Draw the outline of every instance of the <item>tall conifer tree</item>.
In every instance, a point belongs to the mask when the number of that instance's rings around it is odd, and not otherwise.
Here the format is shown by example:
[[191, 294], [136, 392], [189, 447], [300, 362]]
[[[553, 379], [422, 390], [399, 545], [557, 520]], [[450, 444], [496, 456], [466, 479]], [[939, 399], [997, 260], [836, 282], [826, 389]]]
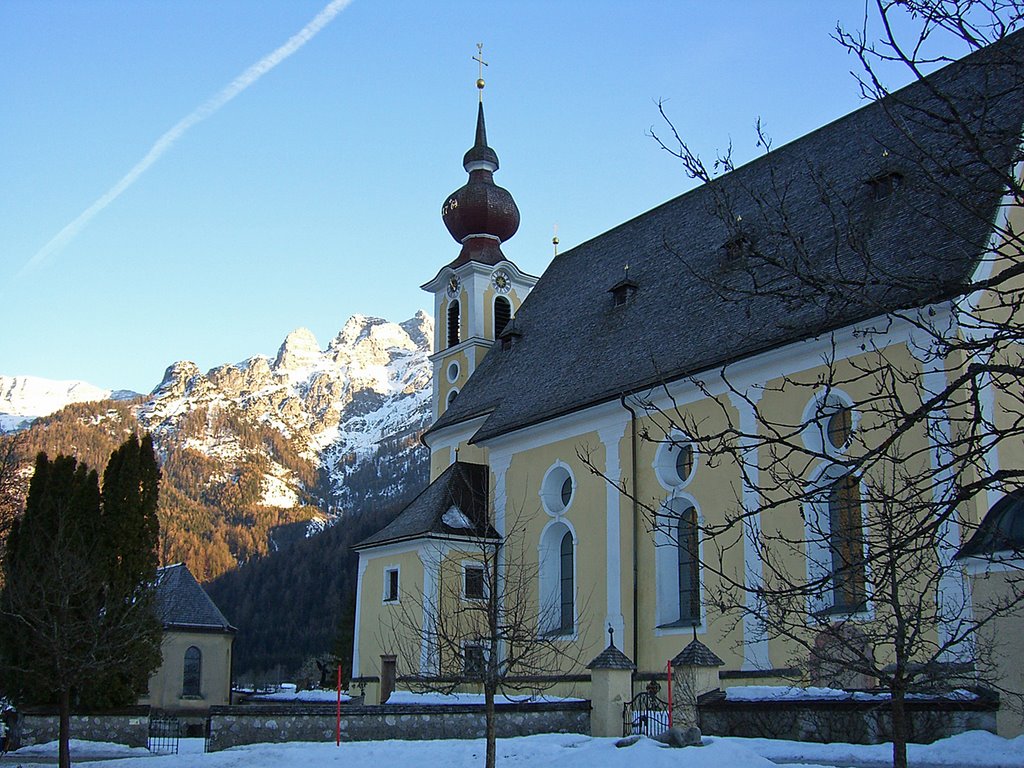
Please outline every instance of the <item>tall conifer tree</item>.
[[97, 473], [71, 457], [59, 456], [51, 462], [43, 453], [38, 456], [23, 515], [12, 528], [3, 565], [4, 585], [0, 595], [0, 684], [19, 704], [58, 705], [61, 717], [60, 766], [70, 766], [68, 743], [71, 708], [133, 703], [146, 689], [148, 678], [160, 663], [160, 626], [153, 609], [158, 531], [156, 512], [159, 472], [150, 438], [140, 441], [134, 436], [114, 452], [104, 474], [104, 488], [101, 496]]

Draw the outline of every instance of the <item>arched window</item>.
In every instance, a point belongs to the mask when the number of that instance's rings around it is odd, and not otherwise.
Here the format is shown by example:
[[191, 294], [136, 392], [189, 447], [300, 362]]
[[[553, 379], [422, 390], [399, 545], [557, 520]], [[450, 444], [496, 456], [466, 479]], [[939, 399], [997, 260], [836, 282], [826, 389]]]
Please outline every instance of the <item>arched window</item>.
[[447, 339], [449, 347], [459, 344], [460, 340], [460, 306], [458, 300], [451, 300], [448, 307], [447, 320]]
[[510, 320], [512, 312], [511, 304], [508, 299], [502, 296], [497, 296], [494, 301], [494, 337], [498, 338]]
[[541, 631], [550, 635], [571, 635], [575, 629], [575, 553], [576, 543], [572, 529], [563, 521], [553, 521], [542, 531], [539, 548], [539, 561], [540, 565], [539, 582], [540, 598], [539, 602]]
[[571, 532], [566, 532], [562, 538], [560, 545], [560, 620], [559, 631], [563, 634], [572, 633], [574, 626], [574, 615], [573, 542]]
[[696, 510], [690, 506], [679, 515], [676, 530], [676, 543], [679, 589], [679, 621], [689, 623], [700, 622], [700, 599], [698, 538]]
[[182, 695], [184, 697], [201, 697], [201, 676], [202, 654], [199, 648], [195, 646], [190, 646], [185, 652], [184, 657]]
[[700, 550], [698, 513], [693, 503], [682, 497], [677, 497], [664, 504], [655, 532], [656, 596], [656, 621], [659, 628], [693, 627], [701, 623]]
[[865, 600], [865, 567], [863, 522], [859, 480], [855, 476], [845, 475], [833, 483], [829, 490], [828, 501], [829, 544], [831, 554], [831, 577], [834, 609], [846, 612], [863, 611]]

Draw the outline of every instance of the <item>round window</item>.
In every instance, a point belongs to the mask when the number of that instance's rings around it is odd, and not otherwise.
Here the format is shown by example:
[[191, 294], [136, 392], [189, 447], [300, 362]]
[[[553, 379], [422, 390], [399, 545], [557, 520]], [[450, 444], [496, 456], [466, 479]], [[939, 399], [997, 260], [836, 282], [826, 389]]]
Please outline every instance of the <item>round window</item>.
[[675, 452], [675, 461], [674, 466], [677, 477], [680, 484], [685, 483], [689, 478], [693, 469], [693, 446], [689, 444], [687, 444], [676, 447]]
[[852, 409], [848, 406], [842, 405], [835, 408], [827, 418], [825, 431], [828, 442], [833, 450], [842, 450], [847, 446], [852, 436]]
[[446, 403], [449, 408], [455, 400], [458, 394], [458, 389], [453, 389], [448, 392]]
[[454, 383], [458, 378], [460, 374], [460, 367], [458, 361], [452, 361], [447, 367], [446, 374], [449, 382]]
[[694, 473], [696, 461], [696, 450], [694, 444], [687, 441], [686, 437], [681, 434], [672, 434], [659, 447], [656, 453], [654, 464], [656, 474], [663, 487], [669, 490], [682, 487], [689, 483]]
[[553, 515], [561, 514], [571, 505], [574, 495], [575, 487], [573, 477], [565, 465], [558, 463], [549, 469], [541, 484], [540, 494], [543, 506], [547, 513]]

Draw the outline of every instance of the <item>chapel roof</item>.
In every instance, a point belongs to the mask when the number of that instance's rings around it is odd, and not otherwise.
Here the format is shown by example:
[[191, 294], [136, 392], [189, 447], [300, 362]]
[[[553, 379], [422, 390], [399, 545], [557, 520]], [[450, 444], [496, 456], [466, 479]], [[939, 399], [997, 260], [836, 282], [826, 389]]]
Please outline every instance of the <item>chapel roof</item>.
[[1017, 490], [1006, 495], [993, 505], [971, 537], [963, 546], [957, 556], [958, 558], [971, 557], [989, 557], [999, 555], [1024, 555], [1024, 490]]
[[385, 528], [356, 545], [357, 549], [401, 541], [430, 535], [478, 538], [497, 538], [497, 532], [487, 523], [488, 483], [488, 469], [486, 465], [457, 461], [451, 465], [429, 485]]
[[225, 632], [235, 632], [235, 630], [196, 580], [185, 564], [179, 564], [158, 568], [156, 586], [156, 614], [165, 628], [180, 629], [218, 630]]
[[[1003, 173], [1016, 158], [1024, 110], [1024, 32], [1019, 32], [765, 155], [555, 257], [514, 318], [521, 335], [512, 346], [495, 344], [448, 409], [428, 432], [486, 415], [473, 440], [479, 441], [703, 371], [890, 312], [947, 299], [962, 291], [986, 246], [1002, 193]], [[759, 260], [788, 264], [784, 269], [743, 270], [746, 249], [757, 249]], [[617, 307], [608, 291], [623, 279], [625, 265], [636, 290]], [[948, 129], [952, 113], [962, 116], [966, 133]], [[983, 164], [964, 147], [975, 141], [987, 162]], [[783, 240], [774, 234], [788, 226], [793, 236]]]

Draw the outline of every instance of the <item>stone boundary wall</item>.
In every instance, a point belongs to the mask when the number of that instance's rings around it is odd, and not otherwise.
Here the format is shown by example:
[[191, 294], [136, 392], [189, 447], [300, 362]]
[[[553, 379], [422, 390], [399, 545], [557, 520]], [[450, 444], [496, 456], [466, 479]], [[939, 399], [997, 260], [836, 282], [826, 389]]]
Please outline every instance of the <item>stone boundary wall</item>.
[[[70, 720], [70, 737], [77, 739], [118, 743], [134, 747], [146, 747], [148, 742], [149, 718], [150, 712], [148, 707], [142, 706], [102, 712], [72, 714]], [[59, 715], [48, 711], [29, 710], [20, 714], [14, 728], [13, 747], [20, 747], [57, 741], [59, 734]]]
[[[873, 744], [891, 741], [892, 730], [888, 701], [803, 700], [728, 701], [720, 690], [701, 697], [698, 703], [700, 727], [703, 733], [724, 736], [772, 738], [824, 743], [836, 741], [858, 744]], [[965, 701], [936, 698], [908, 700], [905, 705], [909, 719], [909, 742], [927, 743], [969, 730], [985, 730], [995, 733], [998, 700], [984, 699]]]
[[[455, 738], [481, 738], [485, 736], [485, 705], [343, 705], [341, 712], [341, 741], [355, 741], [389, 739], [420, 740]], [[232, 707], [216, 706], [210, 710], [210, 752], [241, 745], [265, 742], [313, 741], [328, 742], [335, 740], [337, 711], [335, 705], [276, 706], [272, 705], [237, 705]], [[508, 737], [553, 732], [588, 734], [590, 729], [590, 701], [575, 702], [495, 704], [497, 736]]]

